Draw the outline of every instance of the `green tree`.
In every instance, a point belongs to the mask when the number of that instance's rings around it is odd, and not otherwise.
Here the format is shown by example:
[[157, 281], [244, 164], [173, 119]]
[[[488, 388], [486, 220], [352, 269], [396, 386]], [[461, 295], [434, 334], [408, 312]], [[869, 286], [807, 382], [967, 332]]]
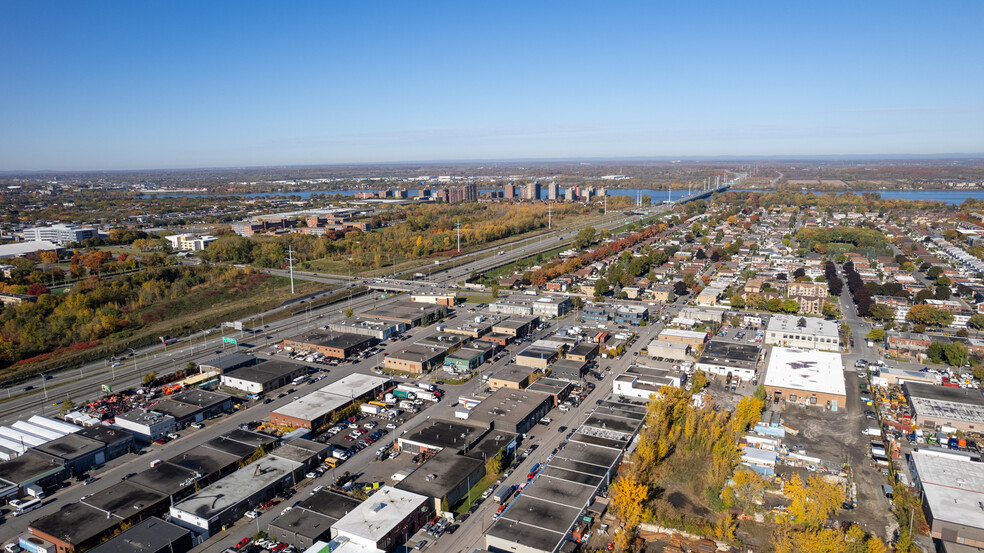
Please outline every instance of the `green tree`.
[[603, 295], [607, 293], [611, 290], [609, 283], [605, 278], [599, 278], [595, 283], [595, 293], [599, 295]]
[[906, 316], [906, 320], [913, 323], [934, 327], [944, 327], [950, 325], [953, 321], [953, 314], [947, 310], [939, 309], [929, 305], [921, 304], [923, 305], [916, 305], [910, 308]]
[[493, 299], [498, 299], [499, 297], [499, 286], [494, 284], [491, 288], [491, 294]]
[[969, 363], [969, 354], [967, 346], [959, 342], [954, 342], [943, 345], [943, 354], [947, 363], [954, 366], [961, 367]]
[[929, 268], [926, 272], [926, 276], [931, 279], [936, 279], [940, 277], [943, 273], [942, 267], [934, 266]]
[[870, 307], [869, 311], [872, 318], [882, 322], [894, 320], [895, 316], [895, 310], [887, 304], [876, 303]]
[[593, 243], [594, 240], [597, 233], [596, 229], [592, 227], [585, 227], [577, 233], [573, 244], [576, 249], [582, 249]]
[[61, 404], [60, 409], [62, 413], [66, 413], [73, 409], [76, 405], [69, 399], [67, 399]]
[[969, 327], [979, 331], [984, 328], [984, 314], [979, 313], [971, 316], [969, 319], [967, 324]]
[[792, 299], [788, 299], [782, 302], [782, 311], [786, 313], [795, 313], [799, 311], [800, 306], [798, 302]]
[[344, 312], [344, 314], [345, 318], [349, 318], [353, 316], [354, 312], [352, 308], [347, 308]]
[[876, 328], [877, 329], [873, 329], [866, 334], [866, 339], [869, 341], [878, 342], [884, 340], [886, 333], [884, 330]]
[[156, 380], [156, 371], [152, 371], [144, 375], [142, 381], [145, 386], [149, 385]]

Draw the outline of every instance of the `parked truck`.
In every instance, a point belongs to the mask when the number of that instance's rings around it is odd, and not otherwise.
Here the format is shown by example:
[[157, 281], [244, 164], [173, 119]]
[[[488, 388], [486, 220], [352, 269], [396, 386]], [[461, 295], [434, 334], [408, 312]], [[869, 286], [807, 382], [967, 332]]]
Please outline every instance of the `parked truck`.
[[404, 390], [398, 390], [393, 391], [394, 398], [408, 399], [413, 400], [411, 399], [416, 399], [417, 395], [415, 392], [408, 391]]
[[425, 400], [434, 402], [439, 401], [439, 397], [432, 392], [426, 391], [421, 391], [416, 394], [417, 398]]
[[363, 413], [373, 415], [378, 415], [384, 412], [385, 408], [378, 405], [366, 404], [360, 405], [360, 411]]
[[506, 502], [516, 489], [516, 486], [507, 486], [501, 488], [493, 494], [493, 498], [494, 502], [502, 504]]

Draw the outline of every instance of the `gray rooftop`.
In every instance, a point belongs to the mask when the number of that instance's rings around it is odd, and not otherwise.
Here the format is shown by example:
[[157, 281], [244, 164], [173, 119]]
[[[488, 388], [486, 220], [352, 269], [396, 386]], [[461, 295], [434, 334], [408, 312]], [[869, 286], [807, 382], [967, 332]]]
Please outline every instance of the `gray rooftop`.
[[301, 464], [290, 460], [268, 455], [195, 493], [173, 507], [201, 518], [208, 519], [219, 514], [253, 494], [258, 490], [272, 485], [301, 466]]
[[117, 536], [98, 546], [89, 550], [89, 553], [155, 553], [176, 541], [188, 535], [188, 545], [191, 545], [190, 534], [189, 530], [167, 522], [155, 517], [151, 517], [140, 522]]
[[66, 435], [33, 448], [39, 452], [68, 460], [77, 458], [98, 451], [106, 446], [103, 442], [81, 436], [76, 433]]
[[212, 358], [202, 363], [199, 366], [207, 367], [211, 367], [223, 372], [240, 367], [254, 364], [259, 362], [259, 359], [251, 355], [240, 353], [235, 353]]
[[[454, 449], [446, 448], [430, 458], [421, 466], [396, 485], [397, 488], [409, 491], [433, 498], [441, 499], [456, 488], [470, 475], [474, 474], [485, 462], [468, 456], [461, 455]], [[476, 483], [479, 478], [475, 477], [471, 483]]]

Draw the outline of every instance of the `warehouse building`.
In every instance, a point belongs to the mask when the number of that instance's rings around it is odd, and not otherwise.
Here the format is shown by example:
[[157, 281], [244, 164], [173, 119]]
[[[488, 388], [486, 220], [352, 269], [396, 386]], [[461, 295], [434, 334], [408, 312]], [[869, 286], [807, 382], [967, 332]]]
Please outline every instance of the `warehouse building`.
[[346, 359], [374, 345], [379, 342], [373, 337], [356, 334], [330, 332], [319, 330], [313, 330], [285, 339], [281, 344], [286, 350], [303, 353], [319, 353], [327, 357], [338, 359]]
[[234, 523], [258, 504], [293, 486], [298, 471], [304, 469], [301, 463], [273, 455], [267, 455], [170, 507], [170, 521], [206, 538], [224, 527]]
[[566, 359], [582, 362], [589, 362], [597, 355], [599, 347], [598, 343], [588, 342], [581, 342], [568, 350], [565, 356]]
[[706, 373], [727, 377], [739, 378], [743, 381], [750, 381], [758, 378], [758, 364], [761, 351], [760, 347], [756, 345], [713, 340], [708, 343], [697, 362], [696, 368]]
[[308, 374], [308, 367], [279, 360], [270, 360], [262, 363], [240, 368], [221, 375], [221, 385], [253, 394], [259, 394], [282, 387], [290, 383], [296, 378]]
[[521, 338], [531, 334], [539, 324], [540, 320], [539, 317], [524, 317], [514, 316], [497, 323], [492, 327], [492, 333], [506, 335], [514, 339]]
[[158, 411], [137, 408], [116, 416], [114, 424], [132, 433], [136, 438], [145, 442], [153, 442], [176, 430], [176, 421], [174, 417]]
[[489, 431], [488, 425], [454, 420], [433, 419], [408, 433], [400, 436], [397, 441], [398, 446], [401, 451], [417, 454], [432, 455], [446, 448], [467, 452], [471, 450]]
[[70, 553], [87, 549], [96, 546], [115, 532], [123, 521], [120, 517], [83, 503], [72, 503], [51, 514], [34, 520], [29, 527], [31, 534], [55, 545], [55, 553]]
[[794, 348], [814, 349], [828, 351], [839, 351], [840, 345], [838, 323], [820, 318], [775, 314], [770, 319], [766, 331], [765, 344]]
[[95, 493], [81, 501], [90, 506], [119, 517], [121, 524], [131, 524], [152, 516], [161, 515], [167, 512], [170, 502], [169, 495], [148, 489], [126, 480], [112, 485], [104, 490]]
[[477, 339], [491, 332], [494, 324], [498, 319], [492, 319], [488, 320], [481, 316], [474, 319], [476, 320], [466, 320], [465, 322], [455, 325], [445, 325], [443, 331], [448, 333], [462, 335], [473, 339]]
[[645, 367], [637, 365], [632, 365], [621, 374], [617, 376], [613, 382], [613, 395], [622, 398], [634, 398], [648, 401], [651, 396], [659, 394], [663, 387], [680, 387], [683, 383], [685, 378], [682, 372], [677, 370], [662, 368]]
[[500, 388], [494, 392], [471, 410], [468, 421], [486, 425], [494, 430], [501, 430], [518, 434], [524, 434], [534, 427], [540, 419], [547, 415], [553, 404], [553, 399], [552, 395], [525, 390], [521, 391], [504, 388]]
[[47, 490], [59, 486], [66, 476], [64, 466], [59, 464], [52, 464], [48, 458], [28, 453], [0, 463], [0, 488], [7, 499], [26, 496], [27, 488], [34, 486]]
[[193, 422], [200, 422], [208, 418], [232, 411], [232, 396], [219, 392], [212, 392], [200, 389], [190, 389], [169, 396], [155, 405], [155, 410], [174, 417], [177, 428], [183, 428]]
[[216, 357], [200, 364], [199, 368], [202, 373], [216, 372], [222, 374], [239, 368], [257, 364], [261, 360], [253, 356], [242, 353], [233, 353]]
[[570, 359], [562, 359], [554, 362], [551, 368], [551, 375], [554, 377], [571, 381], [578, 381], [582, 379], [587, 372], [587, 363], [579, 361], [575, 361]]
[[382, 377], [355, 373], [338, 380], [271, 412], [269, 420], [272, 424], [294, 428], [306, 428], [316, 430], [325, 425], [334, 412], [345, 408], [360, 400], [378, 397], [390, 386], [390, 379]]
[[435, 514], [427, 497], [419, 494], [387, 486], [379, 489], [355, 509], [347, 514], [335, 523], [332, 530], [335, 539], [343, 537], [362, 545], [388, 552], [394, 551], [427, 522]]
[[984, 464], [972, 461], [967, 457], [932, 454], [917, 450], [909, 454], [909, 468], [915, 485], [921, 492], [922, 507], [932, 537], [951, 545], [960, 544], [969, 548], [984, 548], [984, 518], [981, 507], [981, 498], [984, 487]]
[[676, 362], [688, 361], [691, 347], [688, 343], [680, 343], [654, 339], [647, 345], [647, 354], [654, 359]]
[[268, 526], [266, 531], [271, 538], [293, 546], [303, 551], [321, 540], [330, 539], [332, 526], [344, 516], [358, 507], [361, 501], [334, 491], [323, 489], [314, 493], [285, 513], [273, 520]]
[[516, 390], [520, 390], [524, 389], [528, 386], [533, 375], [533, 370], [532, 368], [517, 364], [500, 369], [487, 379], [489, 388], [493, 389], [508, 388]]
[[575, 386], [572, 382], [556, 378], [548, 377], [543, 377], [538, 379], [527, 387], [527, 390], [535, 392], [546, 393], [552, 397], [554, 406], [559, 404], [568, 398]]
[[447, 306], [440, 304], [429, 304], [403, 300], [397, 300], [379, 307], [360, 313], [363, 318], [404, 324], [408, 328], [430, 325], [447, 316]]
[[445, 448], [428, 458], [426, 462], [407, 476], [396, 485], [397, 489], [409, 491], [427, 497], [431, 502], [430, 508], [439, 516], [442, 512], [442, 502], [450, 508], [466, 497], [473, 486], [486, 475], [485, 460], [463, 455], [457, 449]]
[[984, 397], [979, 390], [964, 388], [949, 387], [913, 382], [906, 382], [903, 387], [912, 410], [913, 422], [923, 428], [933, 431], [944, 426], [950, 427], [963, 432], [981, 432], [984, 427]]
[[328, 329], [334, 332], [360, 335], [374, 338], [379, 341], [387, 340], [399, 336], [408, 329], [407, 324], [400, 322], [395, 322], [372, 319], [356, 315], [328, 325]]
[[516, 354], [515, 361], [516, 364], [546, 371], [553, 360], [557, 358], [558, 354], [557, 350], [538, 347], [536, 346], [528, 346]]
[[129, 452], [133, 449], [134, 437], [131, 433], [101, 424], [80, 429], [77, 433], [80, 436], [101, 442], [105, 445], [105, 456], [107, 460], [115, 459]]
[[90, 549], [88, 553], [186, 553], [192, 549], [191, 531], [154, 517], [146, 519], [100, 545]]
[[384, 358], [384, 369], [392, 370], [414, 374], [422, 374], [442, 365], [445, 355], [445, 350], [434, 347], [427, 347], [413, 344]]
[[32, 448], [32, 453], [41, 457], [53, 465], [59, 465], [65, 468], [66, 475], [73, 476], [84, 473], [98, 465], [104, 464], [108, 459], [106, 453], [106, 446], [103, 442], [82, 436], [77, 433], [68, 435]]
[[708, 338], [708, 333], [704, 332], [691, 331], [676, 329], [663, 329], [658, 336], [658, 340], [666, 342], [686, 344], [693, 350], [700, 350]]
[[485, 361], [489, 353], [486, 349], [466, 348], [461, 348], [445, 357], [444, 364], [449, 365], [462, 372], [475, 370]]
[[846, 387], [844, 379], [843, 365], [840, 354], [810, 350], [782, 347], [773, 347], [766, 375], [763, 383], [769, 399], [779, 402], [797, 403], [822, 406], [835, 410], [846, 405]]

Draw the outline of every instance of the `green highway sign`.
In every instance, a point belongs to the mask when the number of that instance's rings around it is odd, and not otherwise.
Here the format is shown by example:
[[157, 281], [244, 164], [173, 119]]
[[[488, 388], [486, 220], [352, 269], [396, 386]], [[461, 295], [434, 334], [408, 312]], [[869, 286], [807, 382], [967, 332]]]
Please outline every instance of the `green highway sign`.
[[237, 340], [235, 338], [231, 337], [223, 337], [223, 342], [227, 343], [236, 344], [237, 344]]
[[104, 384], [103, 386], [102, 384], [102, 391], [106, 393], [112, 393], [112, 390], [110, 385], [108, 385]]

